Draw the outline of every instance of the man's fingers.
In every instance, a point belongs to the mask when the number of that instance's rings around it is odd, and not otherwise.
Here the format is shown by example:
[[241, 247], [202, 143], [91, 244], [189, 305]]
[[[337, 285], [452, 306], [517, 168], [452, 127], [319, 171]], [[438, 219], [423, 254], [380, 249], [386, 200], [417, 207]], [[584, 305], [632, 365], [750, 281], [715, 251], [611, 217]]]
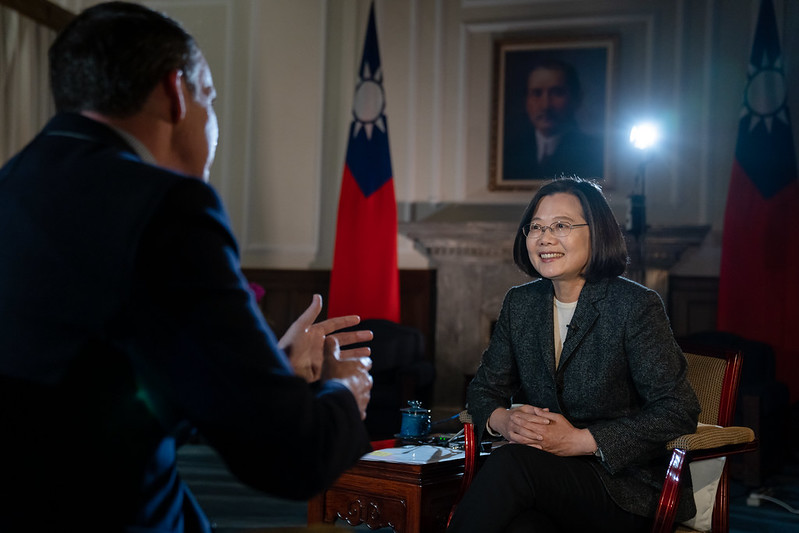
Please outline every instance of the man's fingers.
[[327, 335], [341, 329], [357, 325], [360, 321], [360, 317], [357, 315], [348, 315], [346, 316], [334, 317], [321, 321], [314, 325], [314, 327], [321, 329], [324, 335]]
[[318, 316], [322, 309], [322, 297], [318, 294], [313, 294], [312, 301], [308, 308], [301, 314], [295, 322], [299, 326], [305, 329], [312, 325]]
[[[364, 368], [364, 370], [368, 375], [368, 371], [371, 370], [372, 366], [373, 363], [371, 358], [369, 357], [361, 357], [358, 359], [360, 363]], [[372, 380], [371, 375], [368, 379]]]
[[372, 359], [367, 356], [345, 358], [341, 357], [338, 361], [341, 366], [351, 372], [359, 372], [366, 375], [372, 367]]
[[373, 338], [373, 333], [368, 330], [358, 330], [356, 331], [342, 332], [330, 334], [328, 336], [336, 338], [342, 347], [353, 344], [358, 343], [371, 341]]
[[362, 347], [358, 348], [346, 349], [340, 351], [340, 357], [342, 360], [347, 359], [370, 358], [371, 354], [371, 349], [368, 347]]

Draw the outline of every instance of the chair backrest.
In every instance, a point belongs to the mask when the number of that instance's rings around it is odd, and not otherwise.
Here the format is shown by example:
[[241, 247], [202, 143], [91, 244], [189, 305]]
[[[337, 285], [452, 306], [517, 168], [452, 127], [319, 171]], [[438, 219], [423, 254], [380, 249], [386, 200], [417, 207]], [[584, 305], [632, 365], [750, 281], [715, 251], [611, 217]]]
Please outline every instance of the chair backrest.
[[707, 346], [688, 342], [679, 342], [688, 363], [688, 378], [697, 396], [702, 410], [699, 416], [699, 422], [706, 424], [728, 426], [732, 424], [740, 379], [742, 356], [740, 351]]
[[424, 337], [419, 329], [383, 319], [364, 319], [357, 325], [341, 331], [367, 329], [373, 331], [374, 337], [372, 341], [350, 345], [350, 347], [369, 346], [372, 351], [373, 366], [371, 373], [375, 374], [385, 371], [395, 371], [419, 361], [426, 360]]

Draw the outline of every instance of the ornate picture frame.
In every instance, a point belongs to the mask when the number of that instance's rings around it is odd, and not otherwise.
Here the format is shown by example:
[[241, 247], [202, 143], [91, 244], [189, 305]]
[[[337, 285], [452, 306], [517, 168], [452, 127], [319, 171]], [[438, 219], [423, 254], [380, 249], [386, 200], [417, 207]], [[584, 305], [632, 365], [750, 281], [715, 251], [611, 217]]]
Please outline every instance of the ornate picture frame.
[[523, 38], [495, 40], [494, 45], [494, 65], [489, 173], [489, 191], [537, 189], [546, 180], [562, 175], [578, 175], [584, 178], [598, 178], [608, 187], [608, 161], [614, 72], [618, 43], [617, 35], [543, 39]]

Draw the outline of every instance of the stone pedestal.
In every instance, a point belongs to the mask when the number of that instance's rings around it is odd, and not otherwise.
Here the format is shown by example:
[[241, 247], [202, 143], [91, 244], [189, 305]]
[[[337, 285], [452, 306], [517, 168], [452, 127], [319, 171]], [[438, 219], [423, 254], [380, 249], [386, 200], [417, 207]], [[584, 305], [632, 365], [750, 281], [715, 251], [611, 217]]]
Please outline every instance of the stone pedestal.
[[[421, 223], [402, 224], [400, 231], [416, 242], [430, 258], [437, 271], [436, 335], [435, 352], [436, 374], [434, 408], [448, 407], [453, 414], [464, 407], [465, 375], [473, 374], [490, 337], [492, 323], [496, 320], [504, 296], [509, 287], [530, 281], [529, 277], [521, 272], [512, 261], [512, 246], [517, 224], [509, 222]], [[442, 412], [442, 417], [450, 413]]]
[[700, 246], [710, 230], [709, 224], [701, 226], [689, 226], [651, 227], [641, 238], [625, 234], [630, 262], [625, 276], [657, 291], [665, 302], [668, 296], [668, 280], [669, 270], [676, 265], [683, 253], [689, 248], [695, 248]]

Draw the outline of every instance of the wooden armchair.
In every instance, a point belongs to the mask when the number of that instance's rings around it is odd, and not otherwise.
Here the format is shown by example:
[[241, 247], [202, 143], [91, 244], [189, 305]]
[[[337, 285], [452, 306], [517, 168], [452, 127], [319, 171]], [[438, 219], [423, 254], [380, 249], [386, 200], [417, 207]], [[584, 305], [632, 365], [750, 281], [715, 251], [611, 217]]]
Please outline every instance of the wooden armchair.
[[[688, 378], [698, 397], [702, 409], [698, 422], [712, 426], [700, 426], [695, 433], [681, 436], [668, 443], [667, 447], [672, 453], [652, 529], [652, 533], [664, 533], [674, 531], [674, 516], [679, 500], [679, 488], [684, 470], [689, 462], [734, 455], [756, 450], [758, 445], [753, 431], [749, 428], [730, 426], [734, 415], [743, 358], [741, 351], [713, 348], [683, 342], [681, 346], [688, 362]], [[726, 533], [729, 529], [729, 482], [728, 475], [729, 465], [725, 462], [719, 481], [712, 513], [712, 533]], [[679, 525], [675, 531], [700, 531]]]
[[[679, 491], [684, 471], [690, 462], [727, 456], [749, 452], [757, 449], [758, 443], [752, 430], [748, 428], [730, 426], [734, 413], [743, 356], [740, 351], [712, 348], [695, 344], [680, 343], [688, 363], [688, 378], [698, 397], [702, 409], [698, 421], [709, 426], [700, 426], [695, 433], [680, 436], [667, 444], [667, 448], [672, 453], [651, 532], [661, 533], [701, 531], [680, 525], [675, 528], [674, 519], [679, 501]], [[471, 417], [466, 410], [459, 415], [464, 427], [466, 454], [467, 459], [461, 486], [450, 515], [450, 520], [458, 503], [468, 488], [476, 472], [479, 449]], [[729, 529], [729, 494], [728, 465], [725, 461], [719, 480], [712, 512], [712, 533], [726, 533]]]

